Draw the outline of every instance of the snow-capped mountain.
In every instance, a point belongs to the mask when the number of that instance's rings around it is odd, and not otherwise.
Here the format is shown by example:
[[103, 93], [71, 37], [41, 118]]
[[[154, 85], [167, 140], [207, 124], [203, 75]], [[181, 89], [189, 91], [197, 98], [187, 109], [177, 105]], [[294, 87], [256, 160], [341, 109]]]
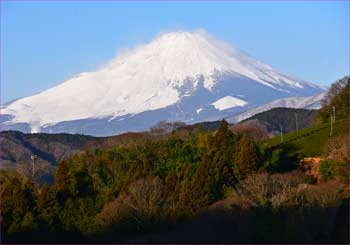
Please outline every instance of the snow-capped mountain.
[[2, 107], [2, 130], [13, 129], [28, 132], [59, 132], [80, 133], [96, 135], [109, 135], [131, 130], [144, 130], [161, 120], [176, 121], [180, 120], [189, 123], [193, 123], [205, 120], [215, 120], [235, 114], [280, 98], [300, 96], [311, 96], [323, 92], [323, 88], [315, 84], [284, 74], [230, 46], [230, 45], [211, 36], [204, 31], [186, 32], [180, 31], [165, 34], [146, 44], [133, 49], [119, 56], [97, 71], [83, 73], [39, 94], [19, 99]]
[[231, 123], [236, 123], [246, 119], [255, 115], [262, 112], [267, 111], [274, 108], [284, 107], [285, 108], [308, 109], [320, 109], [321, 107], [321, 102], [325, 95], [325, 92], [322, 93], [318, 95], [305, 97], [291, 97], [280, 99], [278, 99], [269, 103], [262, 105], [230, 117], [229, 117], [225, 119]]

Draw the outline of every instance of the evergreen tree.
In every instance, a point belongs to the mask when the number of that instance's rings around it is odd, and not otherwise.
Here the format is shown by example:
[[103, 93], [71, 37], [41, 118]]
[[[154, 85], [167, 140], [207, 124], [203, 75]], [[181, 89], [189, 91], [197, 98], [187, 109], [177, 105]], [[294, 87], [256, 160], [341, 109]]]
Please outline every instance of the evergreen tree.
[[234, 171], [236, 178], [241, 179], [242, 179], [249, 174], [256, 170], [257, 166], [258, 156], [258, 151], [254, 143], [248, 137], [244, 135], [239, 141], [236, 145], [236, 149], [234, 157]]

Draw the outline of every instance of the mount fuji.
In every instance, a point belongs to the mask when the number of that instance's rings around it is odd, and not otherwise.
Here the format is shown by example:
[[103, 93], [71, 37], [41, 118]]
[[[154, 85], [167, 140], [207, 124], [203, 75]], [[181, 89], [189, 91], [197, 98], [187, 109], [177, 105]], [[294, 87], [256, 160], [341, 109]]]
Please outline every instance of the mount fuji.
[[99, 70], [80, 74], [52, 88], [37, 94], [19, 99], [3, 105], [1, 109], [1, 130], [18, 130], [24, 132], [39, 132], [56, 133], [60, 132], [88, 134], [98, 136], [112, 135], [128, 131], [139, 131], [148, 129], [161, 120], [172, 121], [182, 121], [190, 124], [202, 121], [210, 121], [229, 117], [275, 100], [290, 97], [300, 97], [317, 95], [325, 91], [323, 87], [282, 73], [203, 31], [190, 32], [181, 31], [168, 33], [156, 38], [149, 43], [133, 49], [118, 56]]

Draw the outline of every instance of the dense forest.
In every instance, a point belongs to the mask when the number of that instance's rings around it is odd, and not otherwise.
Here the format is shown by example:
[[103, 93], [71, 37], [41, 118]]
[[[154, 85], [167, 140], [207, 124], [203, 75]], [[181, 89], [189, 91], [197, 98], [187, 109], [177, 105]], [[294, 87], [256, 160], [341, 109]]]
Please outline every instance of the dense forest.
[[[349, 243], [349, 127], [349, 78], [345, 77], [332, 86], [312, 127], [286, 134], [284, 140], [278, 136], [272, 139], [232, 127], [223, 120], [215, 131], [201, 129], [184, 132], [175, 127], [166, 137], [146, 138], [140, 141], [104, 148], [87, 149], [60, 161], [55, 169], [54, 184], [38, 185], [34, 178], [25, 177], [13, 170], [1, 170], [1, 221], [2, 243], [199, 243]], [[337, 120], [330, 126], [335, 128], [333, 134], [329, 135], [329, 117], [334, 105], [337, 109]], [[300, 163], [307, 158], [321, 158], [315, 169]], [[317, 149], [317, 155], [302, 148], [295, 149], [302, 144], [314, 145]], [[322, 132], [328, 132], [324, 138]]]

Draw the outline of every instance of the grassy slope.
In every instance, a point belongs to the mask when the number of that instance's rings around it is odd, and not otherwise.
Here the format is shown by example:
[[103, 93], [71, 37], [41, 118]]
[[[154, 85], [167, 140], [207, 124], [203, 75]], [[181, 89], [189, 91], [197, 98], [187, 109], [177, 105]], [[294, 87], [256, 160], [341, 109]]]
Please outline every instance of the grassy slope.
[[[283, 135], [283, 139], [284, 143], [289, 143], [293, 145], [297, 149], [297, 153], [301, 153], [307, 157], [318, 156], [323, 154], [324, 146], [327, 141], [330, 137], [330, 123], [325, 123], [323, 124], [316, 125], [310, 128], [306, 128], [301, 130], [288, 133]], [[334, 132], [333, 137], [340, 135], [349, 134], [349, 127], [350, 119], [344, 119], [336, 122], [334, 128]], [[268, 140], [263, 143], [266, 148], [278, 148], [282, 146], [280, 142], [280, 136], [278, 136]]]

